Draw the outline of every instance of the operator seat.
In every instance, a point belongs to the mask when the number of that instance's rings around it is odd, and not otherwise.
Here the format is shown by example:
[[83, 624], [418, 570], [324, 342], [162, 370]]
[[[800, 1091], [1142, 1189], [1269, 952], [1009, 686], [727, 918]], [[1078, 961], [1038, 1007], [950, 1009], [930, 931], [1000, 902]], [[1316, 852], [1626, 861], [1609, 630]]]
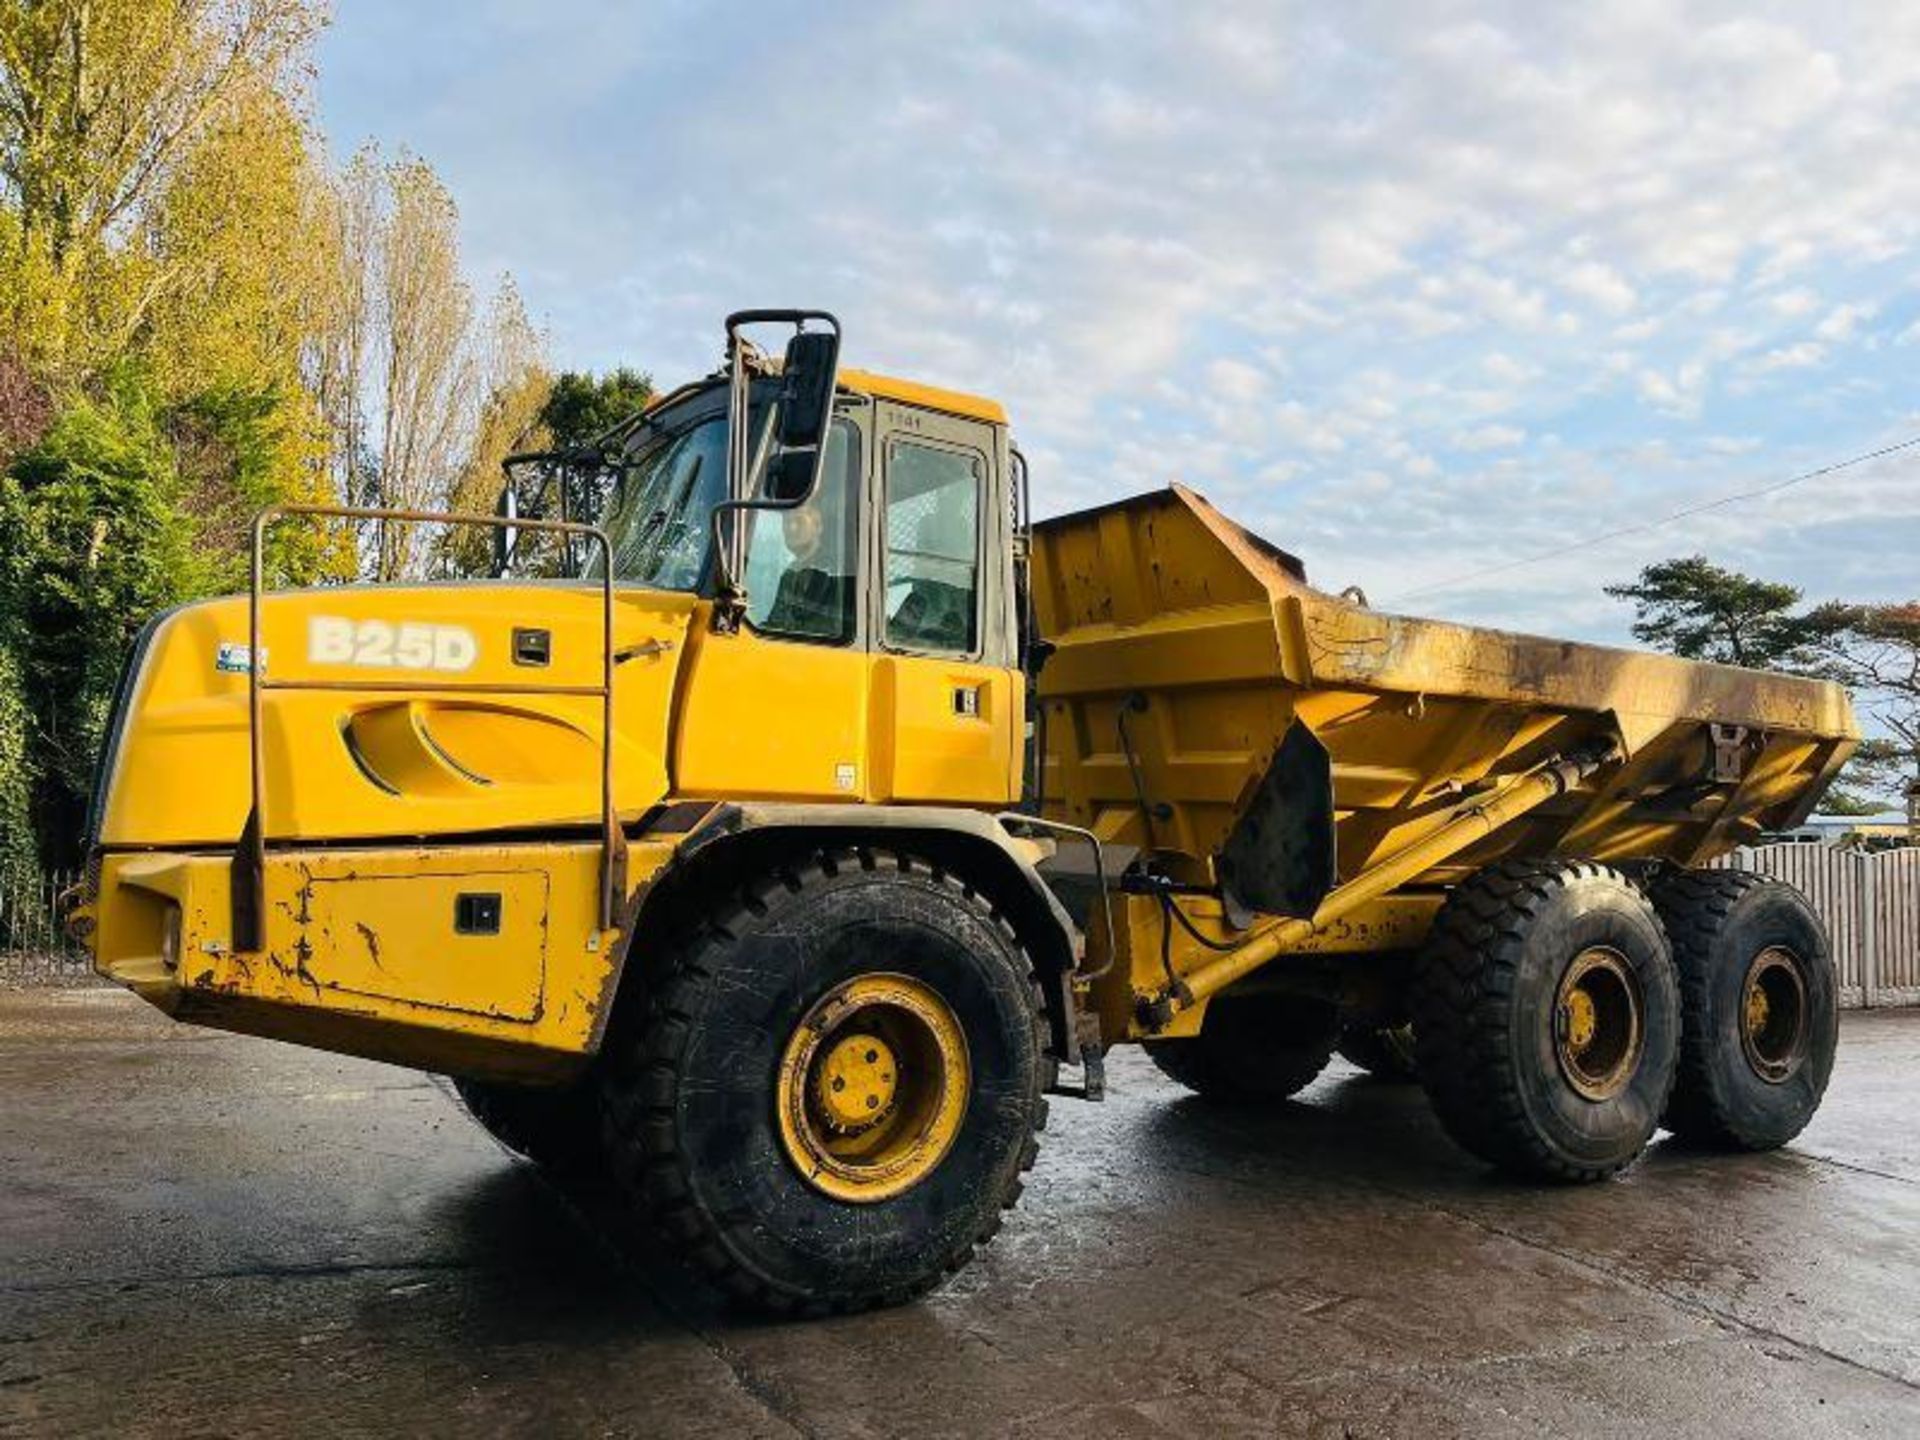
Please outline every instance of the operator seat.
[[851, 636], [855, 594], [854, 576], [830, 573], [814, 566], [790, 568], [781, 577], [764, 626], [784, 633], [822, 639], [843, 640]]

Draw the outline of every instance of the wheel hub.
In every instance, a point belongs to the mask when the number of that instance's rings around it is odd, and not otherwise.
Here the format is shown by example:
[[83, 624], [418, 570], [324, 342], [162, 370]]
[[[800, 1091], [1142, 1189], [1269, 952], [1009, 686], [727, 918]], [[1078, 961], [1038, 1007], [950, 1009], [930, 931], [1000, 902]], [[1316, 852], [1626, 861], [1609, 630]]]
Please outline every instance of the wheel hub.
[[1741, 1012], [1741, 1039], [1743, 1052], [1751, 1068], [1764, 1082], [1782, 1084], [1798, 1071], [1806, 1058], [1810, 1033], [1806, 984], [1802, 963], [1795, 953], [1783, 946], [1770, 946], [1760, 951], [1750, 964], [1743, 985]]
[[1595, 1005], [1589, 991], [1578, 988], [1567, 997], [1567, 1044], [1577, 1052], [1583, 1052], [1590, 1048], [1595, 1035], [1597, 1024]]
[[897, 1091], [897, 1064], [891, 1048], [878, 1035], [857, 1031], [837, 1041], [826, 1054], [817, 1071], [815, 1101], [822, 1118], [833, 1129], [844, 1134], [856, 1134], [884, 1121], [892, 1112]]
[[807, 1012], [788, 1039], [778, 1073], [775, 1098], [783, 1149], [803, 1178], [820, 1192], [850, 1203], [872, 1203], [893, 1197], [921, 1182], [939, 1166], [959, 1134], [970, 1092], [970, 1066], [964, 1033], [951, 1007], [930, 985], [906, 975], [878, 973], [859, 976], [834, 987]]
[[1644, 1046], [1643, 998], [1637, 974], [1625, 956], [1608, 946], [1592, 946], [1576, 955], [1563, 976], [1556, 997], [1554, 1022], [1556, 1058], [1567, 1081], [1582, 1097], [1595, 1102], [1607, 1101], [1625, 1090], [1636, 1071]]

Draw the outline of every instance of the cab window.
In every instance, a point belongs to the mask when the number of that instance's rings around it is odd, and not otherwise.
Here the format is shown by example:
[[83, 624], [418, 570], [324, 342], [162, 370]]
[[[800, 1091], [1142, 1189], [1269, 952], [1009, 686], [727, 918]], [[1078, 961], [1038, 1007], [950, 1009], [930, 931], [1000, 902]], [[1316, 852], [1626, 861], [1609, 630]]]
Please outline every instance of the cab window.
[[854, 637], [857, 611], [859, 461], [857, 432], [849, 420], [837, 419], [830, 432], [819, 483], [809, 502], [793, 510], [752, 511], [746, 570], [747, 620], [755, 631], [812, 642], [845, 644]]
[[885, 634], [888, 645], [908, 650], [967, 656], [978, 649], [978, 585], [984, 462], [975, 454], [900, 440], [889, 449], [886, 482]]

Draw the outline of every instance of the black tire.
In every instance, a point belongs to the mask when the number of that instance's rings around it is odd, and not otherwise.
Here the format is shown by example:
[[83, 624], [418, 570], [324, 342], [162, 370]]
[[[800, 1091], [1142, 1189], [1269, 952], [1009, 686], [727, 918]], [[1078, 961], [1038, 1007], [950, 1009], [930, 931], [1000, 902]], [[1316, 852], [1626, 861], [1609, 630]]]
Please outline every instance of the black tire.
[[1342, 1030], [1338, 1051], [1341, 1056], [1379, 1080], [1390, 1082], [1410, 1082], [1417, 1079], [1416, 1043], [1411, 1024], [1390, 1027], [1370, 1026], [1349, 1026]]
[[[1481, 871], [1455, 888], [1442, 906], [1416, 967], [1411, 996], [1419, 1076], [1444, 1127], [1467, 1151], [1513, 1174], [1577, 1184], [1602, 1179], [1626, 1167], [1643, 1150], [1666, 1106], [1674, 1076], [1681, 1021], [1678, 989], [1668, 941], [1650, 901], [1620, 873], [1589, 861], [1508, 861]], [[1581, 1090], [1566, 1054], [1567, 1016], [1561, 991], [1590, 956], [1600, 956], [1638, 1016], [1638, 1044], [1620, 1040], [1605, 1084]]]
[[[911, 1301], [966, 1263], [997, 1231], [1035, 1159], [1052, 1063], [1042, 1053], [1046, 1032], [1030, 961], [1006, 920], [960, 877], [903, 854], [864, 850], [816, 856], [754, 882], [672, 946], [638, 1009], [617, 1014], [605, 1061], [606, 1137], [616, 1181], [653, 1231], [738, 1303], [783, 1316], [843, 1311]], [[899, 1194], [860, 1203], [832, 1197], [805, 1176], [783, 1138], [780, 1102], [782, 1059], [821, 1000], [860, 976], [906, 976], [936, 992], [964, 1034], [970, 1087], [952, 1139], [929, 1173]]]
[[1206, 1100], [1227, 1104], [1256, 1104], [1282, 1101], [1309, 1085], [1328, 1065], [1340, 1034], [1338, 1009], [1329, 1002], [1292, 995], [1258, 993], [1246, 995], [1221, 995], [1208, 1005], [1201, 1033], [1197, 1037], [1146, 1041], [1143, 1048], [1162, 1073]]
[[549, 1171], [555, 1178], [588, 1179], [604, 1174], [599, 1094], [590, 1080], [562, 1088], [538, 1088], [454, 1077], [452, 1083], [458, 1097], [473, 1119], [504, 1147]]
[[[1777, 1148], [1797, 1136], [1819, 1108], [1830, 1076], [1838, 1037], [1837, 986], [1826, 929], [1805, 898], [1791, 886], [1757, 874], [1727, 870], [1676, 872], [1656, 883], [1651, 895], [1671, 938], [1682, 991], [1683, 1027], [1678, 1073], [1663, 1123], [1676, 1134], [1698, 1143], [1749, 1151]], [[1784, 1014], [1784, 1004], [1770, 1007], [1776, 1024], [1785, 1019], [1796, 1033], [1777, 1028], [1770, 1044], [1764, 1027], [1750, 1038], [1744, 1030], [1749, 971], [1771, 952], [1784, 956], [1796, 974], [1778, 993], [1798, 1003], [1797, 1025]]]

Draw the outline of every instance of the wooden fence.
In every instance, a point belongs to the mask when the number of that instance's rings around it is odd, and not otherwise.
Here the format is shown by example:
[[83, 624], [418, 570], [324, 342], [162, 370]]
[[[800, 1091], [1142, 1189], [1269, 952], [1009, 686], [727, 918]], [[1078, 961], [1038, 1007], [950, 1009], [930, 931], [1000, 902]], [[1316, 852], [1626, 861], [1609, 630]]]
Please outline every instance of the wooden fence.
[[1778, 844], [1737, 850], [1716, 863], [1721, 866], [1756, 871], [1790, 883], [1807, 895], [1824, 919], [1832, 937], [1842, 1005], [1850, 1008], [1920, 1005], [1920, 848], [1912, 847], [1865, 853], [1814, 844]]

